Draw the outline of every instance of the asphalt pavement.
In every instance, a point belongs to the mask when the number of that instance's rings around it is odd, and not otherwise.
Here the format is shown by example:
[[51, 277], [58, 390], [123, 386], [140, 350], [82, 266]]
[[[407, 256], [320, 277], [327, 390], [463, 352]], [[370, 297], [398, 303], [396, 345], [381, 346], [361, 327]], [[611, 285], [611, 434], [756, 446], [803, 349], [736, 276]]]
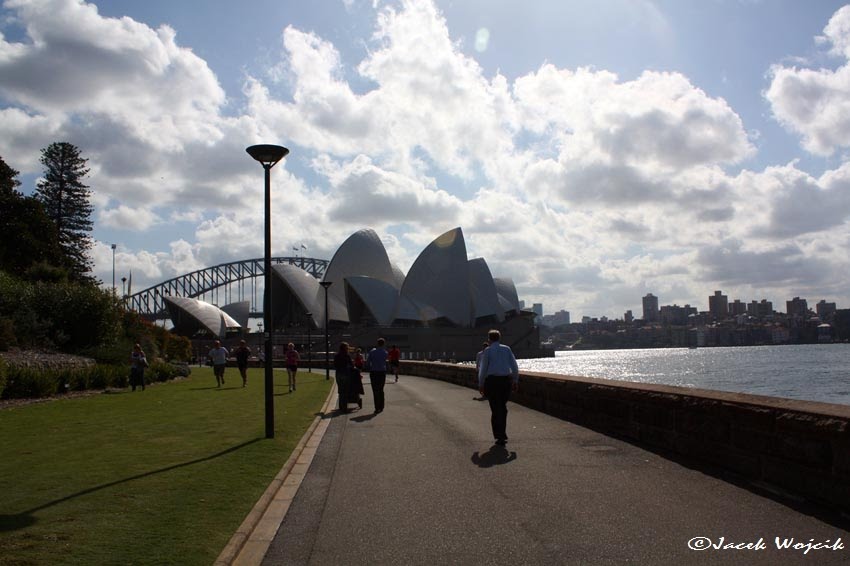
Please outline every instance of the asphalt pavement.
[[293, 564], [329, 565], [388, 564], [676, 564], [850, 564], [850, 534], [847, 520], [754, 488], [730, 483], [708, 470], [671, 460], [636, 446], [514, 404], [509, 404], [507, 448], [494, 447], [490, 430], [488, 405], [473, 390], [434, 380], [405, 376], [396, 384], [388, 377], [385, 411], [374, 416], [368, 378], [363, 409], [344, 414], [334, 411], [324, 417], [323, 435], [262, 562], [266, 565]]

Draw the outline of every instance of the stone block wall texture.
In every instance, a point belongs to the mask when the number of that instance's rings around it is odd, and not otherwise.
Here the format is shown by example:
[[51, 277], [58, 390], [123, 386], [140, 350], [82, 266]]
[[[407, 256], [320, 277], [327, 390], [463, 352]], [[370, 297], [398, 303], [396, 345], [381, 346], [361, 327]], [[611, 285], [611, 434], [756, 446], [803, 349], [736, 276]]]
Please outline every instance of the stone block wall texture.
[[[850, 406], [650, 384], [639, 384], [601, 379], [528, 372], [521, 372], [519, 392], [511, 396], [513, 402], [598, 431], [627, 439], [656, 450], [729, 471], [762, 487], [773, 488], [839, 510], [850, 511]], [[402, 361], [401, 373], [440, 380], [477, 389], [475, 370], [471, 366], [432, 362]]]

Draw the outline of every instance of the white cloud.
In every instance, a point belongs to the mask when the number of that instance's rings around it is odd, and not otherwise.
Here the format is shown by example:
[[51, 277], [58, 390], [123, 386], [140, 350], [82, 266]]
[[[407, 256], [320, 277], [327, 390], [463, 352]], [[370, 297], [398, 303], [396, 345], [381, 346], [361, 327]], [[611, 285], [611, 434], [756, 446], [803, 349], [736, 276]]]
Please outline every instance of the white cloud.
[[770, 69], [771, 82], [764, 94], [776, 119], [789, 130], [803, 136], [802, 145], [806, 150], [819, 155], [830, 155], [839, 148], [850, 145], [850, 66], [847, 61], [850, 57], [850, 6], [845, 6], [834, 14], [824, 30], [824, 36], [819, 38], [821, 43], [831, 44], [830, 52], [845, 59], [844, 64], [834, 70], [825, 68], [813, 69], [775, 65]]
[[105, 226], [113, 228], [123, 228], [133, 230], [146, 230], [158, 223], [160, 219], [156, 214], [149, 210], [141, 208], [134, 208], [123, 205], [121, 205], [113, 209], [107, 209], [101, 210], [98, 219]]
[[[280, 83], [249, 76], [234, 100], [229, 100], [208, 63], [178, 41], [178, 34], [166, 25], [155, 29], [127, 18], [103, 18], [92, 4], [76, 0], [10, 0], [6, 4], [27, 36], [21, 42], [0, 38], [0, 93], [8, 104], [0, 110], [0, 153], [14, 168], [37, 173], [38, 149], [57, 139], [72, 141], [89, 157], [98, 227], [155, 233], [165, 222], [188, 224], [187, 232], [173, 242], [117, 251], [118, 270], [134, 274], [134, 289], [216, 263], [263, 256], [262, 171], [243, 151], [252, 142], [279, 142], [293, 153], [273, 170], [273, 254], [286, 255], [305, 244], [308, 256], [329, 257], [348, 235], [363, 226], [377, 229], [392, 259], [405, 269], [434, 237], [455, 226], [463, 226], [471, 256], [485, 257], [495, 275], [514, 277], [523, 299], [616, 317], [650, 290], [664, 301], [697, 302], [720, 284], [759, 294], [757, 285], [786, 291], [810, 281], [815, 289], [838, 289], [829, 279], [849, 275], [847, 258], [850, 166], [840, 165], [815, 178], [795, 163], [755, 171], [737, 170], [756, 150], [741, 118], [724, 99], [703, 89], [682, 73], [648, 70], [627, 81], [610, 71], [588, 67], [568, 69], [546, 62], [510, 81], [498, 72], [488, 74], [451, 36], [444, 17], [431, 2], [407, 0], [376, 8], [375, 29], [360, 60], [318, 33], [288, 26], [281, 33]], [[766, 95], [777, 118], [802, 136], [809, 150], [825, 154], [848, 144], [850, 68], [809, 70], [776, 66]], [[823, 35], [835, 54], [850, 58], [850, 9], [841, 9], [827, 25]], [[653, 3], [644, 2], [630, 12], [636, 21], [654, 20], [657, 35], [669, 36], [669, 24]], [[111, 277], [111, 249], [96, 246], [97, 275]]]

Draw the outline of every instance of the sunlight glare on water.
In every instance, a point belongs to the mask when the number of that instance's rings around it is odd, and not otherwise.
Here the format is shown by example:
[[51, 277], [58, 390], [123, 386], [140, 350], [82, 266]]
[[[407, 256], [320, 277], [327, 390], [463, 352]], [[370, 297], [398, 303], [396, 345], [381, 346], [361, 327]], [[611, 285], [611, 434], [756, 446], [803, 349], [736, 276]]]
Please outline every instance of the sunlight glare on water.
[[554, 358], [527, 359], [518, 361], [520, 368], [524, 370], [643, 383], [651, 383], [845, 404], [850, 405], [850, 344], [825, 344], [819, 345], [768, 346], [688, 349], [684, 348], [609, 350], [558, 351]]

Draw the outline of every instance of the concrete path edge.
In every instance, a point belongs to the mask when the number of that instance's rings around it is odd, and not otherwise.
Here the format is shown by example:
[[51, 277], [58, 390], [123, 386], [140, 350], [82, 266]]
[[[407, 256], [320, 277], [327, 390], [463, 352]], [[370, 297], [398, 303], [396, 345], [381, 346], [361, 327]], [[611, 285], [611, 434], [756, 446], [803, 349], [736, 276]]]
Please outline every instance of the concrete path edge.
[[329, 421], [325, 418], [336, 399], [336, 384], [332, 382], [332, 387], [319, 415], [314, 420], [297, 445], [290, 456], [224, 548], [214, 563], [215, 566], [237, 566], [260, 565], [307, 471], [319, 445], [328, 427]]

